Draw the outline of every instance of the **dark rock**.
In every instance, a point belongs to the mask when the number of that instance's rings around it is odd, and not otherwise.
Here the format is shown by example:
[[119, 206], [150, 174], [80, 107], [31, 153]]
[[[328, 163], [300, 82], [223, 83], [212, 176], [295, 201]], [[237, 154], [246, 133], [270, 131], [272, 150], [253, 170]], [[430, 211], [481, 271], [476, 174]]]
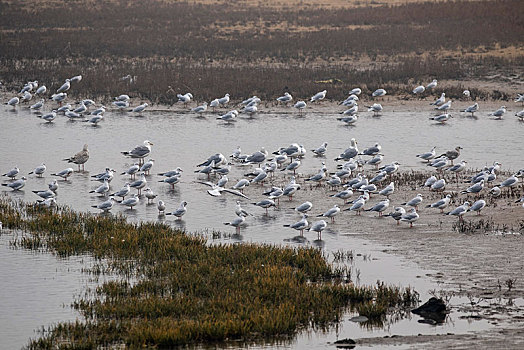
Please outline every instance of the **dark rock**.
[[419, 307], [411, 311], [412, 313], [417, 314], [424, 318], [424, 320], [418, 322], [425, 323], [434, 325], [443, 323], [446, 317], [448, 311], [446, 305], [443, 300], [432, 297], [425, 303]]
[[356, 347], [356, 343], [353, 339], [347, 338], [339, 340], [338, 340], [334, 342], [334, 346], [335, 344], [337, 348], [342, 349], [352, 349]]
[[411, 312], [416, 314], [429, 313], [446, 313], [447, 309], [446, 304], [444, 303], [442, 299], [438, 299], [434, 297], [432, 297], [425, 303], [419, 307], [415, 309], [414, 308]]

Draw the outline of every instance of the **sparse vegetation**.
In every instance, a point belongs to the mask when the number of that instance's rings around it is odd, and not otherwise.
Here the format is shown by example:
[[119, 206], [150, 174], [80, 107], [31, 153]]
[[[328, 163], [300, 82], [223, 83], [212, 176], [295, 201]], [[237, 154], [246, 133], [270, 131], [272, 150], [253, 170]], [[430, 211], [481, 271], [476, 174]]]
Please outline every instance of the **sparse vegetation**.
[[[329, 99], [342, 99], [353, 86], [361, 86], [366, 94], [379, 86], [386, 88], [390, 94], [405, 94], [406, 87], [433, 77], [441, 79], [462, 79], [503, 73], [509, 81], [518, 76], [524, 66], [523, 50], [524, 24], [520, 15], [524, 10], [524, 4], [518, 0], [488, 0], [411, 3], [395, 6], [386, 5], [354, 8], [328, 8], [311, 6], [281, 7], [236, 3], [232, 6], [175, 1], [124, 1], [92, 2], [92, 6], [85, 6], [84, 2], [5, 2], [0, 5], [0, 75], [8, 88], [18, 89], [20, 84], [30, 79], [38, 79], [49, 86], [60, 85], [65, 78], [81, 73], [85, 75], [81, 88], [70, 91], [104, 99], [124, 91], [156, 103], [174, 103], [177, 92], [198, 91], [197, 99], [208, 100], [229, 92], [234, 99], [244, 98], [245, 91], [250, 91], [265, 99], [272, 99], [286, 90], [297, 96], [310, 96], [322, 87], [329, 90]], [[491, 98], [506, 99], [511, 98], [503, 91], [473, 91], [472, 95], [479, 99]], [[450, 99], [460, 97], [464, 87], [459, 85], [445, 88]], [[135, 83], [127, 84], [118, 79], [128, 74], [138, 77]]]
[[[417, 294], [413, 290], [387, 286], [382, 283], [369, 287], [358, 287], [339, 278], [348, 271], [329, 265], [320, 251], [313, 248], [289, 248], [255, 244], [208, 245], [204, 238], [183, 233], [163, 224], [149, 223], [129, 223], [122, 217], [78, 213], [64, 207], [51, 210], [3, 198], [0, 201], [0, 219], [7, 228], [23, 231], [23, 236], [12, 244], [28, 249], [48, 250], [64, 257], [80, 254], [89, 254], [106, 261], [109, 268], [122, 276], [121, 280], [107, 282], [77, 300], [73, 305], [85, 318], [83, 322], [57, 324], [29, 344], [29, 349], [53, 348], [59, 345], [74, 348], [92, 348], [109, 345], [122, 344], [132, 347], [171, 347], [176, 345], [241, 340], [246, 341], [289, 336], [311, 326], [325, 330], [340, 321], [343, 312], [349, 308], [364, 313], [371, 319], [380, 319], [393, 308], [408, 307], [417, 302]], [[93, 274], [101, 271], [100, 265], [95, 265]]]

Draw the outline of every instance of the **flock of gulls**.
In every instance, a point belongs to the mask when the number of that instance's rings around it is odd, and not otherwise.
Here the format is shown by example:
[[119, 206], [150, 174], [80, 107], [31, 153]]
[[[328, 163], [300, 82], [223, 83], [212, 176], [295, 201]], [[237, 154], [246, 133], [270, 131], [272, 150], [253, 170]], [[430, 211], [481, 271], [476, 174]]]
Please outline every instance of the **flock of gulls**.
[[[328, 186], [330, 201], [343, 201], [314, 216], [311, 212], [314, 206], [309, 200], [292, 208], [302, 219], [285, 226], [298, 231], [302, 237], [305, 230], [316, 232], [319, 240], [329, 222], [334, 223], [335, 217], [343, 212], [353, 212], [359, 217], [363, 212], [376, 212], [378, 216], [391, 217], [398, 224], [405, 222], [412, 226], [419, 218], [419, 208], [436, 209], [445, 214], [461, 218], [469, 212], [480, 213], [488, 204], [479, 195], [484, 192], [494, 197], [502, 196], [503, 191], [518, 187], [524, 174], [524, 168], [504, 179], [498, 179], [501, 165], [498, 161], [471, 177], [463, 177], [468, 161], [460, 159], [462, 147], [458, 146], [439, 155], [435, 148], [413, 156], [426, 163], [431, 171], [423, 186], [431, 191], [442, 193], [442, 198], [432, 203], [425, 203], [421, 193], [407, 201], [393, 205], [390, 197], [396, 190], [394, 174], [398, 173], [401, 165], [398, 161], [383, 165], [384, 151], [379, 143], [359, 150], [357, 139], [352, 138], [348, 148], [336, 158], [337, 168], [330, 172], [323, 160], [316, 174], [304, 177], [297, 172], [309, 151], [318, 159], [325, 158], [328, 145], [327, 141], [312, 150], [298, 143], [292, 143], [269, 152], [263, 147], [251, 154], [243, 154], [240, 145], [227, 157], [221, 153], [214, 154], [197, 164], [195, 183], [204, 186], [210, 196], [235, 195], [238, 199], [233, 219], [223, 224], [235, 227], [238, 233], [252, 213], [241, 206], [243, 201], [261, 208], [268, 216], [268, 208], [279, 208], [281, 198], [291, 200], [300, 189]], [[89, 195], [109, 198], [92, 207], [106, 214], [117, 204], [134, 209], [144, 196], [148, 203], [156, 201], [159, 215], [173, 216], [179, 220], [186, 214], [188, 202], [184, 200], [176, 209], [167, 210], [166, 205], [151, 189], [150, 182], [163, 183], [174, 188], [181, 180], [184, 171], [180, 168], [152, 175], [155, 160], [151, 157], [153, 142], [146, 140], [141, 144], [121, 153], [135, 161], [131, 167], [117, 171], [109, 167], [91, 177], [98, 185], [89, 191]], [[51, 112], [38, 115], [47, 122], [53, 122], [59, 112], [71, 119], [80, 119], [95, 124], [102, 120], [106, 107], [88, 99], [76, 103], [76, 109], [67, 102], [67, 91], [83, 77], [79, 75], [66, 80], [50, 97], [57, 106]], [[69, 167], [50, 174], [53, 178], [47, 189], [33, 191], [38, 198], [37, 204], [49, 207], [57, 206], [56, 199], [59, 187], [66, 186], [75, 169]], [[6, 180], [1, 185], [17, 192], [24, 187], [29, 176], [44, 177], [47, 171], [46, 165], [42, 163], [29, 172], [23, 172], [16, 166], [1, 175]], [[46, 94], [48, 89], [36, 81], [29, 81], [20, 91], [21, 97], [13, 97], [6, 104], [14, 108]], [[347, 108], [339, 119], [348, 124], [354, 124], [358, 119], [360, 88], [354, 88], [341, 104]], [[467, 182], [460, 194], [478, 196], [472, 204], [465, 199], [459, 207], [449, 208], [453, 197], [459, 194], [444, 193], [447, 185], [446, 178], [455, 178], [457, 184]], [[241, 102], [242, 110], [230, 110], [217, 118], [230, 123], [241, 113], [256, 114], [261, 99], [254, 96]], [[431, 104], [439, 113], [431, 119], [443, 124], [452, 116], [450, 112], [452, 102], [443, 94]], [[81, 151], [62, 160], [77, 166], [77, 171], [85, 171], [85, 164], [91, 159], [87, 143]], [[230, 102], [229, 93], [225, 96], [192, 108], [192, 113], [203, 114], [209, 109], [226, 108]], [[124, 94], [114, 98], [113, 107], [141, 114], [148, 106], [147, 102], [131, 108], [129, 96]], [[231, 185], [228, 176], [234, 167], [242, 170], [242, 178]], [[437, 79], [425, 86], [418, 86], [411, 92], [419, 94], [437, 87]], [[116, 191], [111, 190], [111, 181], [118, 175], [125, 180], [124, 186]], [[254, 187], [261, 199], [253, 202], [244, 192], [248, 186]], [[178, 100], [186, 106], [194, 99], [192, 93], [178, 94]], [[276, 99], [279, 104], [293, 104], [292, 94], [286, 93]], [[317, 103], [326, 98], [327, 91], [323, 90], [311, 97], [308, 102]], [[368, 107], [368, 111], [377, 115], [384, 109], [379, 102]], [[473, 116], [480, 108], [476, 102], [462, 111]], [[488, 114], [500, 120], [506, 112], [506, 106]], [[44, 111], [45, 99], [29, 106], [31, 110]], [[307, 107], [307, 103], [301, 99], [292, 106], [302, 113]], [[388, 94], [383, 88], [372, 92], [372, 99]], [[524, 103], [524, 95], [519, 94], [514, 101]], [[524, 120], [524, 109], [515, 115]], [[313, 216], [318, 219], [309, 223], [309, 216]], [[464, 96], [470, 97], [469, 90], [464, 90]], [[524, 204], [524, 196], [516, 202]], [[281, 173], [285, 173], [285, 180], [281, 183], [282, 178]]]

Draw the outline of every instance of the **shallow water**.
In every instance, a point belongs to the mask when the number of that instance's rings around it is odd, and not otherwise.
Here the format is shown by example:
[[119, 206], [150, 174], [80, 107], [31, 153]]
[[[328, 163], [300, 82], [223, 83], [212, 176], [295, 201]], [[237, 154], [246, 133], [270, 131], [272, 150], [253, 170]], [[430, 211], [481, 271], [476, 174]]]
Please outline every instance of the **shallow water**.
[[[299, 171], [303, 174], [315, 173], [323, 160], [332, 171], [335, 167], [333, 159], [347, 147], [352, 136], [357, 139], [361, 150], [380, 141], [385, 155], [383, 164], [398, 160], [404, 169], [422, 169], [426, 167], [413, 155], [428, 151], [434, 144], [441, 153], [460, 144], [464, 149], [461, 159], [467, 159], [469, 167], [478, 168], [499, 160], [505, 169], [522, 168], [521, 135], [524, 124], [510, 117], [506, 120], [474, 119], [457, 114], [448, 125], [437, 125], [427, 119], [431, 111], [425, 103], [395, 106], [378, 118], [365, 113], [353, 128], [336, 121], [337, 115], [316, 107], [304, 117], [287, 114], [264, 113], [251, 118], [240, 117], [236, 123], [225, 124], [216, 120], [214, 115], [199, 118], [183, 113], [159, 111], [147, 113], [142, 117], [134, 117], [121, 113], [107, 112], [104, 120], [97, 128], [82, 122], [71, 122], [61, 115], [51, 124], [44, 123], [26, 109], [12, 111], [4, 107], [0, 112], [0, 137], [3, 141], [0, 171], [4, 173], [16, 165], [25, 174], [44, 161], [48, 169], [43, 179], [30, 176], [25, 189], [14, 192], [1, 188], [1, 193], [30, 202], [38, 198], [30, 190], [44, 190], [52, 179], [50, 174], [70, 166], [61, 160], [79, 151], [84, 143], [89, 144], [91, 157], [84, 172], [77, 172], [67, 181], [59, 181], [57, 201], [78, 210], [96, 212], [92, 207], [106, 199], [87, 193], [100, 185], [89, 178], [109, 166], [121, 173], [133, 162], [120, 154], [149, 138], [154, 144], [151, 156], [156, 160], [151, 176], [147, 178], [150, 186], [166, 204], [168, 211], [176, 209], [182, 200], [188, 201], [188, 213], [179, 221], [157, 216], [156, 204], [147, 205], [144, 197], [134, 211], [117, 205], [111, 212], [126, 214], [130, 220], [161, 220], [190, 232], [209, 233], [215, 229], [227, 233], [217, 240], [288, 244], [297, 233], [283, 226], [299, 219], [291, 208], [306, 200], [282, 201], [281, 209], [270, 209], [269, 216], [263, 216], [264, 210], [247, 203], [262, 199], [261, 189], [249, 188], [248, 193], [252, 200], [243, 200], [243, 207], [252, 213], [240, 235], [231, 235], [234, 230], [222, 224], [233, 219], [237, 197], [226, 195], [216, 198], [208, 196], [206, 186], [194, 182], [206, 179], [193, 173], [195, 166], [217, 151], [228, 156], [239, 144], [245, 153], [251, 153], [263, 146], [272, 151], [295, 142], [301, 143], [309, 150], [317, 147], [324, 141], [328, 142], [327, 158], [315, 158], [309, 151]], [[80, 273], [83, 258], [58, 259], [49, 254], [37, 254], [7, 248], [6, 238], [2, 238], [0, 269], [9, 272], [4, 284], [10, 287], [2, 291], [0, 339], [10, 339], [12, 347], [22, 346], [38, 327], [60, 320], [74, 319], [77, 315], [67, 307], [75, 294], [79, 293], [86, 284], [87, 277]], [[360, 283], [372, 284], [379, 280], [403, 286], [412, 285], [426, 300], [429, 290], [439, 288], [422, 275], [429, 273], [396, 256], [380, 252], [384, 248], [360, 238], [354, 228], [337, 225], [323, 232], [322, 241], [317, 241], [315, 234], [306, 233], [306, 244], [318, 246], [327, 251], [352, 250], [372, 259], [356, 257], [354, 269], [360, 270]], [[391, 324], [387, 329], [369, 331], [352, 322], [343, 323], [339, 336], [355, 338], [391, 334], [427, 334], [479, 330], [489, 328], [488, 322], [458, 320], [436, 327], [418, 323], [414, 317]], [[298, 348], [327, 346], [325, 342], [336, 340], [334, 331], [324, 335], [315, 332], [300, 337], [288, 347]], [[173, 169], [178, 166], [184, 169], [181, 183], [172, 190], [170, 186], [160, 182], [156, 173]], [[232, 185], [252, 168], [235, 166], [229, 176]], [[116, 192], [128, 179], [117, 174], [111, 184], [111, 189]], [[31, 302], [24, 289], [39, 297]], [[56, 283], [38, 283], [40, 277], [49, 282], [56, 278]], [[37, 304], [46, 304], [46, 310], [39, 311]], [[328, 208], [316, 208], [312, 211], [318, 214]], [[17, 337], [7, 337], [17, 328]], [[46, 293], [54, 297], [50, 300], [45, 298]], [[288, 182], [280, 173], [281, 182]]]

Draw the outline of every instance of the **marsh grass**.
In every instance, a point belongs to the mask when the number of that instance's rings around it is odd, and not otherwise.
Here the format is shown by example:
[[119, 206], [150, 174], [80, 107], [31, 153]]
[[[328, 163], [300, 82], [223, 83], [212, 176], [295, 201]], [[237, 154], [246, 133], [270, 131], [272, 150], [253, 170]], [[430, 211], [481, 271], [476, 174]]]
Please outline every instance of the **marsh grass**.
[[[121, 216], [106, 216], [75, 212], [65, 206], [51, 210], [13, 201], [7, 197], [0, 199], [0, 217], [6, 228], [22, 232], [21, 237], [16, 244], [25, 249], [48, 250], [62, 257], [87, 253], [98, 259], [104, 259], [113, 271], [121, 275], [121, 279], [106, 282], [77, 299], [73, 305], [85, 319], [81, 321], [57, 324], [29, 344], [31, 349], [54, 348], [60, 345], [66, 348], [92, 348], [122, 344], [131, 347], [170, 347], [178, 345], [232, 341], [249, 341], [291, 336], [310, 327], [326, 331], [340, 321], [343, 313], [349, 309], [366, 313], [370, 319], [379, 319], [394, 308], [407, 306], [416, 302], [416, 294], [413, 290], [386, 286], [380, 283], [370, 287], [358, 287], [340, 278], [348, 274], [348, 268], [329, 265], [321, 251], [313, 248], [294, 248], [249, 244], [226, 244], [209, 245], [202, 236], [191, 236], [163, 224], [149, 223], [129, 223]], [[94, 266], [95, 274], [102, 269], [98, 264]]]

